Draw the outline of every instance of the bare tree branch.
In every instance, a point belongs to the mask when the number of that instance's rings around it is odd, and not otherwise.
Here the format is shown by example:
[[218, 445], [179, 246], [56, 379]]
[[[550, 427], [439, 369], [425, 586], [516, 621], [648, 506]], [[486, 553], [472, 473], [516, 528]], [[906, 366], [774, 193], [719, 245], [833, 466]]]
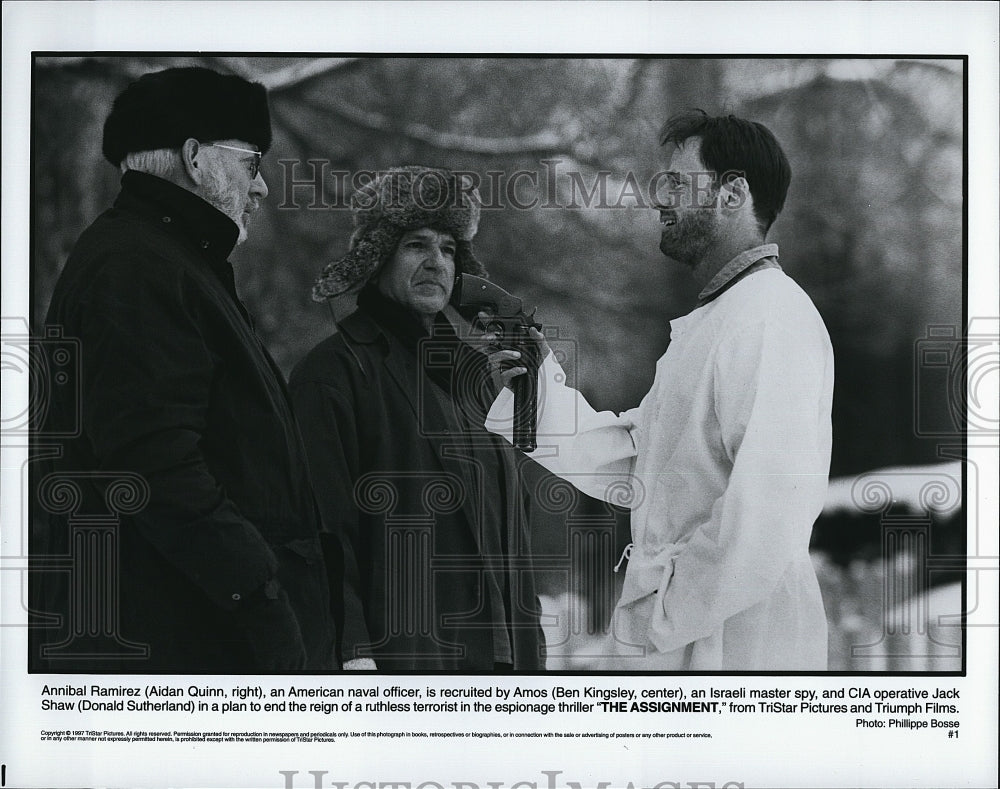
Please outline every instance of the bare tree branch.
[[539, 151], [564, 152], [571, 146], [554, 131], [546, 130], [532, 135], [508, 137], [485, 137], [441, 131], [420, 123], [409, 123], [399, 124], [387, 116], [377, 112], [362, 109], [342, 101], [330, 100], [324, 109], [360, 126], [373, 130], [402, 135], [440, 149], [490, 155], [498, 155]]
[[257, 79], [271, 91], [279, 91], [292, 87], [317, 76], [341, 69], [358, 62], [362, 58], [319, 58], [296, 64], [261, 75]]
[[[271, 71], [263, 71], [245, 57], [215, 57], [200, 59], [207, 65], [219, 64], [231, 73], [248, 80], [261, 82], [271, 91], [285, 90], [317, 76], [344, 68], [362, 60], [361, 58], [313, 58]], [[92, 61], [113, 64], [129, 77], [136, 78], [150, 71], [150, 65], [142, 58], [75, 56], [45, 56], [36, 58], [36, 64], [43, 67], [60, 68]], [[188, 58], [175, 58], [167, 61], [159, 60], [166, 63], [188, 61]]]
[[233, 74], [247, 80], [256, 81], [260, 78], [244, 57], [219, 57], [214, 60], [224, 66]]
[[[577, 151], [569, 135], [563, 135], [551, 129], [527, 135], [504, 137], [485, 137], [438, 130], [421, 123], [398, 123], [382, 113], [363, 109], [331, 97], [322, 107], [314, 106], [315, 111], [333, 114], [367, 129], [405, 136], [443, 150], [494, 156], [537, 152], [544, 154], [568, 154], [582, 160], [589, 159], [587, 155]], [[248, 79], [259, 81], [272, 91], [281, 91], [302, 83], [311, 78], [343, 68], [359, 61], [359, 58], [316, 58], [270, 72], [261, 73], [242, 57], [220, 57], [213, 59], [233, 73]], [[41, 65], [59, 67], [81, 62], [90, 58], [69, 58], [48, 57], [38, 59]], [[144, 64], [131, 60], [118, 64], [130, 76], [138, 76], [146, 70]]]
[[[180, 64], [191, 65], [191, 58], [159, 58], [151, 57], [147, 59], [140, 56], [130, 57], [116, 56], [40, 56], [35, 58], [35, 65], [39, 67], [58, 69], [90, 63], [94, 63], [109, 67], [113, 70], [131, 79], [135, 79], [152, 70], [158, 70]], [[204, 64], [203, 58], [199, 63]]]
[[624, 81], [625, 85], [620, 99], [613, 104], [607, 115], [616, 115], [623, 116], [631, 113], [640, 96], [645, 84], [644, 80], [647, 73], [650, 61], [643, 58], [639, 58], [632, 61], [629, 65], [629, 71]]

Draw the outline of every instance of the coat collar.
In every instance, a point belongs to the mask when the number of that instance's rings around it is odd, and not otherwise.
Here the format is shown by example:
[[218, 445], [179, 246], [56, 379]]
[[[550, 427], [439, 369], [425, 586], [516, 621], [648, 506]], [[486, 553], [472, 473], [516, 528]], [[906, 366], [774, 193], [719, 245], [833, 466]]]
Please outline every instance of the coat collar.
[[713, 299], [744, 275], [750, 273], [751, 268], [757, 269], [762, 267], [779, 268], [778, 259], [778, 244], [768, 243], [746, 250], [732, 259], [718, 272], [699, 294], [699, 304], [704, 304]]
[[[371, 344], [383, 337], [387, 343], [391, 336], [405, 348], [415, 353], [420, 340], [431, 336], [407, 311], [382, 295], [372, 286], [367, 286], [358, 296], [358, 309], [339, 323], [339, 328], [352, 340], [361, 344]], [[440, 312], [436, 318], [435, 336], [439, 336], [438, 332], [446, 330], [451, 326]]]
[[169, 233], [183, 238], [196, 247], [213, 263], [225, 262], [235, 246], [239, 233], [236, 223], [209, 203], [193, 193], [164, 179], [137, 171], [127, 171], [122, 178], [122, 189], [114, 204], [116, 208], [132, 212], [158, 223]]
[[415, 350], [402, 341], [388, 326], [385, 315], [380, 311], [370, 309], [371, 304], [366, 304], [364, 299], [359, 299], [359, 305], [356, 311], [340, 322], [339, 328], [349, 340], [362, 345], [379, 344], [382, 349], [383, 365], [406, 399], [418, 420], [421, 416], [420, 409], [422, 405], [419, 390], [421, 379]]
[[374, 343], [387, 334], [367, 311], [360, 308], [339, 322], [338, 327], [348, 338], [357, 343], [365, 345]]

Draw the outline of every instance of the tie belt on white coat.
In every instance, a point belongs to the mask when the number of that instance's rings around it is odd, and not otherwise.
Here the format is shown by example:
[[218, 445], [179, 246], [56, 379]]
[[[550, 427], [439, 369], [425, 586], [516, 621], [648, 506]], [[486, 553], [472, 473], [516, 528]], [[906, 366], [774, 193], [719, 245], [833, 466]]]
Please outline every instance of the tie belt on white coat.
[[640, 598], [657, 592], [664, 583], [670, 580], [664, 576], [669, 572], [672, 577], [674, 560], [683, 546], [677, 543], [667, 543], [655, 554], [651, 556], [642, 552], [636, 552], [634, 544], [630, 543], [626, 546], [614, 571], [618, 571], [624, 561], [628, 562], [624, 584], [618, 605], [626, 605]]

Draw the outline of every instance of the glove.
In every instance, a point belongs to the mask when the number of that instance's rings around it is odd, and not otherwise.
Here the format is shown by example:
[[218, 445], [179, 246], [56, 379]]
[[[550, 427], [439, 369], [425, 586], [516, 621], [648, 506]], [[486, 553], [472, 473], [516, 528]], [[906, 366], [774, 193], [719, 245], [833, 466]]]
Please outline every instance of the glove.
[[370, 658], [356, 658], [344, 662], [342, 670], [349, 671], [377, 670], [377, 666], [374, 660]]

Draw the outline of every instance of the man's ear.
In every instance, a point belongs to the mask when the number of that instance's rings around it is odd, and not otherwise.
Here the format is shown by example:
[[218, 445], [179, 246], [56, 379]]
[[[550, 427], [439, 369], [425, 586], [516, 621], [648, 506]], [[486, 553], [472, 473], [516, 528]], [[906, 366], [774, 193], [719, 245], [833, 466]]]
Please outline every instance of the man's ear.
[[185, 173], [192, 182], [197, 185], [201, 185], [204, 175], [204, 159], [200, 157], [203, 147], [195, 138], [188, 138], [183, 144], [180, 149], [182, 165]]
[[753, 201], [748, 182], [744, 176], [737, 175], [724, 178], [720, 190], [720, 204], [724, 209], [735, 210], [742, 208], [745, 204], [751, 211]]

